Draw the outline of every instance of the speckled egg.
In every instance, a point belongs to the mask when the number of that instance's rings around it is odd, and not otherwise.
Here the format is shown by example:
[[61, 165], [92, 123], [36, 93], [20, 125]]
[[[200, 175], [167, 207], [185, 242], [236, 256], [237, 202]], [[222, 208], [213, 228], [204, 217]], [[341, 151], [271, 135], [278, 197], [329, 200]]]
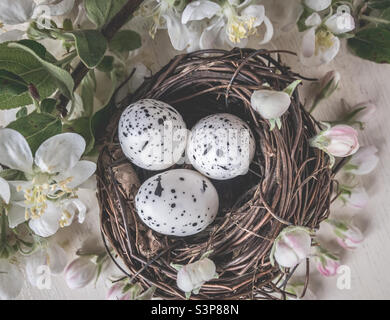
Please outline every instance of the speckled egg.
[[240, 175], [245, 175], [248, 171], [255, 154], [255, 140], [252, 132], [249, 126], [241, 119], [231, 114], [215, 114], [202, 119], [193, 128], [187, 146], [187, 157], [195, 169], [212, 179], [223, 180], [231, 179]]
[[219, 202], [218, 194], [212, 183], [205, 177], [196, 171], [184, 169], [175, 169], [154, 176], [144, 182], [137, 193], [135, 204], [138, 215], [146, 225], [157, 232], [167, 235], [180, 236], [189, 236], [200, 232], [213, 222], [218, 212]]
[[124, 153], [135, 165], [148, 170], [163, 170], [169, 168], [180, 160], [186, 148], [187, 131], [186, 126], [180, 114], [171, 106], [161, 101], [150, 99], [144, 99], [130, 105], [123, 113], [120, 119], [118, 131], [120, 144]]

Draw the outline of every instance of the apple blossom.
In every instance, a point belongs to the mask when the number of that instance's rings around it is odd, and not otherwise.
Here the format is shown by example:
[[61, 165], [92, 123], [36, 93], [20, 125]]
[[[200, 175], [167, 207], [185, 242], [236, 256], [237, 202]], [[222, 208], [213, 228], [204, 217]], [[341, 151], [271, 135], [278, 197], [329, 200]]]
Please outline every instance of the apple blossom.
[[62, 273], [66, 266], [67, 262], [67, 258], [64, 249], [57, 244], [53, 243], [52, 244], [44, 245], [31, 255], [26, 258], [26, 265], [25, 267], [27, 278], [33, 286], [39, 286], [39, 282], [41, 275], [42, 271], [39, 269], [42, 267], [47, 267], [50, 271], [50, 275], [57, 275]]
[[156, 288], [152, 287], [142, 293], [142, 287], [138, 283], [134, 284], [129, 283], [128, 279], [117, 282], [111, 286], [107, 294], [106, 300], [151, 300], [154, 294]]
[[6, 300], [13, 299], [17, 297], [21, 291], [23, 284], [23, 275], [17, 266], [11, 263], [4, 259], [0, 259], [0, 300]]
[[81, 224], [84, 219], [87, 208], [77, 197], [77, 188], [95, 172], [96, 164], [92, 162], [79, 160], [85, 149], [86, 143], [80, 135], [72, 133], [65, 133], [54, 136], [43, 142], [36, 152], [34, 159], [28, 143], [20, 133], [11, 129], [0, 129], [0, 163], [10, 168], [23, 172], [27, 181], [10, 181], [11, 193], [10, 206], [7, 210], [10, 228], [14, 228], [28, 219], [30, 228], [39, 236], [46, 237], [53, 235], [61, 227], [69, 226], [77, 213]]
[[354, 19], [351, 14], [345, 12], [343, 13], [338, 13], [328, 18], [325, 23], [326, 27], [334, 34], [337, 35], [349, 32], [355, 29], [355, 23]]
[[10, 200], [11, 194], [10, 188], [8, 182], [4, 179], [0, 177], [0, 205], [2, 200], [5, 204], [8, 204]]
[[371, 173], [375, 169], [378, 164], [379, 160], [378, 154], [378, 149], [374, 146], [364, 146], [359, 149], [350, 159], [343, 169], [347, 172], [356, 175], [365, 175]]
[[89, 284], [97, 277], [98, 273], [98, 269], [96, 263], [92, 262], [90, 258], [86, 256], [82, 256], [74, 260], [66, 267], [65, 272], [65, 279], [67, 284], [69, 288], [74, 289], [78, 289], [86, 287]]
[[204, 283], [217, 277], [216, 271], [216, 267], [213, 261], [208, 258], [205, 258], [198, 261], [184, 266], [178, 271], [177, 278], [177, 286], [183, 291], [187, 293], [191, 293], [192, 292], [196, 293], [201, 287]]
[[311, 9], [315, 11], [321, 11], [326, 9], [331, 6], [332, 0], [304, 0], [304, 4]]
[[343, 185], [340, 186], [341, 193], [339, 197], [344, 203], [346, 205], [352, 208], [357, 209], [363, 209], [367, 204], [369, 200], [368, 194], [367, 194], [366, 190], [362, 187], [351, 187], [353, 188]]
[[302, 227], [291, 226], [284, 229], [275, 240], [271, 253], [270, 258], [273, 265], [275, 260], [281, 267], [288, 268], [293, 268], [307, 258], [310, 252], [311, 246], [311, 233], [309, 229]]
[[[323, 131], [311, 140], [311, 146], [318, 148], [329, 154], [330, 156], [335, 157], [347, 157], [356, 153], [359, 148], [358, 135], [357, 131], [353, 128], [347, 125], [335, 125], [337, 126], [329, 127]], [[332, 158], [331, 167], [335, 160]]]
[[182, 15], [182, 23], [186, 24], [189, 22], [200, 21], [206, 19], [210, 19], [210, 23], [208, 27], [204, 29], [200, 37], [200, 48], [205, 49], [220, 47], [235, 47], [233, 46], [244, 47], [247, 43], [248, 37], [255, 34], [260, 26], [264, 25], [266, 30], [263, 39], [260, 43], [261, 45], [270, 41], [273, 35], [274, 30], [271, 22], [265, 14], [265, 9], [263, 5], [257, 4], [251, 4], [253, 1], [246, 1], [242, 2], [233, 0], [226, 0], [219, 5], [215, 2], [206, 0], [197, 0], [189, 3], [185, 8]]
[[351, 250], [358, 248], [363, 241], [364, 237], [360, 229], [353, 225], [349, 223], [341, 221], [333, 220], [334, 219], [329, 219], [325, 221], [332, 226], [334, 232], [337, 237], [337, 241], [341, 247]]
[[[75, 0], [0, 0], [0, 23], [3, 23], [5, 32], [0, 35], [0, 42], [15, 40], [13, 41], [20, 40], [23, 36], [27, 27], [27, 23], [34, 19], [47, 18], [64, 15], [70, 12], [75, 4]], [[12, 26], [17, 26], [17, 29], [16, 29]]]
[[321, 247], [322, 246], [317, 246], [316, 248], [316, 252], [314, 256], [314, 260], [316, 264], [318, 271], [324, 276], [329, 277], [333, 276], [337, 274], [337, 270], [340, 266], [340, 262], [339, 258], [334, 255], [327, 250]]

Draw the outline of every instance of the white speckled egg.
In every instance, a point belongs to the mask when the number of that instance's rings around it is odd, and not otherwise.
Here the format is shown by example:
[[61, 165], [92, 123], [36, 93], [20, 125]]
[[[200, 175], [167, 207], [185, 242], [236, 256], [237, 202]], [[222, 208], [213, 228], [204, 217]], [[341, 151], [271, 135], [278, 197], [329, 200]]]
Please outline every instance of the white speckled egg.
[[177, 236], [189, 236], [200, 232], [213, 222], [218, 212], [219, 202], [218, 194], [212, 183], [205, 177], [196, 171], [184, 169], [175, 169], [154, 176], [145, 181], [140, 188], [136, 196], [135, 206], [138, 214], [144, 223], [152, 229], [162, 234]]
[[187, 146], [187, 157], [196, 170], [213, 179], [220, 180], [224, 180], [231, 179], [240, 175], [245, 175], [248, 171], [255, 154], [255, 140], [252, 132], [249, 126], [241, 119], [231, 114], [215, 114], [202, 119], [193, 127]]
[[131, 104], [123, 113], [120, 119], [118, 131], [120, 144], [124, 153], [135, 165], [148, 170], [163, 170], [169, 168], [180, 160], [186, 148], [187, 131], [186, 126], [180, 114], [171, 106], [161, 101], [150, 99], [144, 99]]

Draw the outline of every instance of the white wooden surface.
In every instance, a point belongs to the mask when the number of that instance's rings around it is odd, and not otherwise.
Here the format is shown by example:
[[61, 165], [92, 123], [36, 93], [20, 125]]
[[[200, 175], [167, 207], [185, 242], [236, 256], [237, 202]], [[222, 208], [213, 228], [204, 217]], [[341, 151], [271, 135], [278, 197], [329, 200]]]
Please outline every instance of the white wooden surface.
[[[300, 65], [295, 57], [288, 57], [285, 61], [301, 74], [319, 77], [332, 69], [338, 70], [342, 76], [342, 82], [341, 87], [333, 97], [319, 106], [315, 114], [320, 120], [334, 120], [342, 111], [340, 107], [340, 99], [344, 97], [351, 105], [370, 100], [377, 104], [378, 111], [374, 119], [360, 136], [361, 145], [375, 144], [380, 149], [380, 164], [374, 173], [361, 179], [370, 196], [369, 206], [361, 212], [355, 213], [349, 212], [344, 208], [338, 208], [334, 210], [334, 215], [345, 216], [355, 215], [356, 222], [364, 231], [366, 239], [362, 247], [353, 252], [347, 252], [340, 250], [329, 235], [329, 230], [322, 228], [321, 232], [324, 243], [339, 252], [343, 263], [351, 268], [352, 281], [350, 290], [339, 290], [336, 285], [337, 278], [323, 278], [313, 269], [310, 287], [320, 299], [390, 299], [390, 274], [389, 270], [390, 260], [390, 214], [389, 210], [390, 206], [390, 140], [390, 65], [380, 65], [365, 61], [351, 55], [344, 47], [335, 61], [328, 65], [317, 69], [308, 69]], [[103, 280], [99, 281], [96, 287], [92, 285], [87, 288], [79, 290], [69, 290], [61, 276], [53, 279], [52, 290], [39, 290], [26, 284], [19, 299], [104, 299], [107, 289]], [[75, 224], [67, 229], [62, 230], [57, 237], [69, 253], [69, 258], [73, 257], [75, 251], [86, 238], [92, 236], [100, 237], [98, 224], [99, 214], [97, 206], [90, 203], [90, 210], [87, 221], [82, 225]], [[167, 63], [174, 53], [170, 46], [169, 41], [165, 35], [159, 34], [156, 41], [150, 44], [137, 59], [143, 62], [155, 72], [162, 66]], [[288, 49], [296, 52], [299, 48], [299, 40], [297, 35], [285, 35], [274, 42], [271, 48]], [[309, 83], [303, 90], [307, 95], [311, 88]], [[3, 111], [0, 115], [0, 124], [4, 117]]]

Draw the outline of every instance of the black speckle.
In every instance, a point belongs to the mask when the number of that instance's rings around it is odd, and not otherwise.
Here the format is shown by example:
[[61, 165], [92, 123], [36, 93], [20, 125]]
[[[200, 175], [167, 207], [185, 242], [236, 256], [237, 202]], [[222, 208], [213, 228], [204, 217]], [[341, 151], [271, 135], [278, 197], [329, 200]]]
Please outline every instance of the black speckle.
[[170, 206], [172, 207], [170, 208], [175, 208], [176, 206], [175, 202], [174, 204], [173, 202]]
[[162, 193], [164, 189], [162, 188], [161, 181], [161, 174], [156, 180], [158, 183], [155, 191], [155, 195], [159, 197], [161, 197]]
[[197, 226], [197, 223], [193, 223], [192, 226], [195, 227]]

